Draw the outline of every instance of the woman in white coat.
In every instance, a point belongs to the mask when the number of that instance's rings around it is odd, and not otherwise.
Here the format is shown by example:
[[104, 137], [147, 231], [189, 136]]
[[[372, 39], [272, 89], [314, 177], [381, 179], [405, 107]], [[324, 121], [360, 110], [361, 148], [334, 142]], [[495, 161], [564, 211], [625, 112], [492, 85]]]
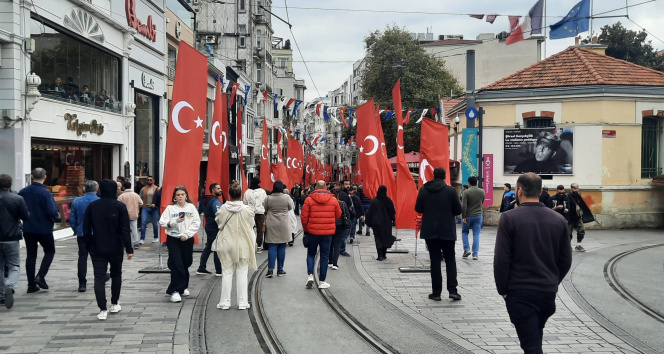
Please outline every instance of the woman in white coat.
[[231, 292], [234, 274], [236, 278], [238, 309], [243, 310], [249, 308], [248, 295], [248, 282], [247, 277], [249, 267], [253, 270], [257, 269], [254, 247], [256, 240], [253, 230], [255, 223], [253, 209], [243, 203], [241, 198], [242, 190], [239, 183], [235, 182], [229, 188], [230, 199], [217, 211], [215, 220], [220, 230], [213, 245], [213, 250], [217, 252], [222, 264], [222, 281], [220, 302], [217, 304], [217, 308], [227, 310], [231, 305]]
[[167, 235], [166, 242], [169, 254], [167, 263], [170, 270], [171, 277], [171, 281], [167, 289], [167, 294], [171, 295], [170, 302], [181, 302], [181, 296], [189, 296], [188, 286], [189, 284], [189, 268], [193, 262], [193, 254], [194, 236], [198, 231], [201, 223], [199, 214], [197, 209], [190, 201], [187, 190], [183, 185], [175, 187], [172, 198], [173, 203], [167, 206], [160, 218], [159, 223], [164, 228]]

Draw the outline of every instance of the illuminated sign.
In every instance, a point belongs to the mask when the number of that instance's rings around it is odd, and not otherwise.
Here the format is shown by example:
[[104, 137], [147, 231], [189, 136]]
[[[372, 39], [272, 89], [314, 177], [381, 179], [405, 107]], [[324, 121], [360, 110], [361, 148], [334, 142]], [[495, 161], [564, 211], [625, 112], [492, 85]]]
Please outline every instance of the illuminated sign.
[[67, 130], [74, 131], [76, 132], [77, 136], [81, 136], [83, 133], [87, 132], [99, 135], [102, 135], [104, 132], [104, 125], [100, 124], [95, 120], [93, 120], [89, 123], [83, 123], [79, 122], [76, 114], [65, 113], [64, 118], [67, 122]]
[[156, 26], [153, 22], [152, 16], [148, 14], [147, 20], [147, 24], [142, 23], [137, 17], [136, 12], [136, 0], [126, 0], [125, 3], [126, 14], [128, 25], [138, 31], [138, 33], [151, 40], [156, 43], [156, 34], [157, 36]]

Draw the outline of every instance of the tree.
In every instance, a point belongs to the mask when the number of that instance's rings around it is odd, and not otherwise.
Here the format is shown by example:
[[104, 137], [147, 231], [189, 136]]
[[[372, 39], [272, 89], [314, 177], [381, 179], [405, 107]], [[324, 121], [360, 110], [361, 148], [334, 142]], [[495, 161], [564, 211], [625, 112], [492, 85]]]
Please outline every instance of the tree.
[[[366, 54], [366, 69], [363, 74], [361, 85], [362, 89], [361, 95], [363, 99], [374, 99], [375, 103], [383, 109], [389, 109], [393, 108], [392, 95], [392, 89], [397, 80], [401, 79], [401, 87], [402, 105], [404, 109], [415, 109], [439, 107], [439, 98], [452, 91], [458, 94], [463, 93], [462, 89], [452, 74], [445, 69], [444, 61], [429, 54], [417, 43], [405, 29], [394, 26], [387, 26], [383, 32], [376, 30], [364, 38]], [[405, 151], [419, 151], [420, 135], [420, 125], [413, 123], [417, 120], [412, 117], [410, 122], [404, 129]], [[396, 120], [392, 118], [387, 121], [381, 119], [387, 151], [390, 156], [396, 155]]]
[[[647, 40], [647, 32], [644, 30], [638, 32], [626, 29], [619, 21], [615, 24], [611, 25], [606, 25], [601, 28], [601, 33], [598, 38], [599, 43], [607, 45], [606, 55], [660, 71], [664, 71], [664, 57], [658, 55], [656, 50], [652, 46], [650, 40]], [[591, 42], [589, 38], [583, 40], [584, 45]]]

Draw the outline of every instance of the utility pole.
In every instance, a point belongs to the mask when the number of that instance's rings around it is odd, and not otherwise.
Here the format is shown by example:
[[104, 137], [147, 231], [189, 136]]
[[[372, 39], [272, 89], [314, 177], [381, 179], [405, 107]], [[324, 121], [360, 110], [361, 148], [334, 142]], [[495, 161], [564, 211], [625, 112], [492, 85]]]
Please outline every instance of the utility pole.
[[[466, 53], [467, 58], [466, 60], [467, 64], [466, 73], [466, 107], [475, 107], [475, 50], [470, 49]], [[467, 128], [475, 128], [475, 119], [469, 119], [466, 116], [467, 122]]]

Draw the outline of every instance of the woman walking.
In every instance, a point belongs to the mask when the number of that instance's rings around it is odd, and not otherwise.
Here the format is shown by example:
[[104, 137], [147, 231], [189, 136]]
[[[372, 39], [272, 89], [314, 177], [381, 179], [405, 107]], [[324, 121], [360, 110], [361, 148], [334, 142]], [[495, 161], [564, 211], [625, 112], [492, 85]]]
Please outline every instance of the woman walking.
[[332, 238], [332, 241], [328, 263], [328, 267], [330, 267], [334, 270], [338, 270], [338, 259], [340, 254], [341, 244], [343, 241], [343, 234], [349, 227], [350, 213], [348, 207], [345, 202], [339, 199], [339, 194], [340, 190], [336, 189], [333, 189], [332, 192], [339, 204], [340, 208], [342, 212], [340, 218], [335, 219], [335, 233]]
[[253, 230], [255, 223], [253, 209], [243, 203], [241, 199], [242, 191], [239, 182], [234, 182], [229, 189], [230, 201], [226, 202], [216, 214], [216, 222], [220, 230], [215, 240], [214, 247], [222, 263], [222, 281], [220, 302], [217, 304], [217, 308], [227, 310], [231, 305], [231, 294], [234, 273], [236, 277], [236, 285], [238, 308], [242, 310], [250, 308], [248, 301], [248, 287], [247, 276], [249, 267], [253, 270], [257, 269], [256, 259], [254, 251], [255, 237]]
[[268, 264], [268, 270], [265, 277], [272, 278], [275, 265], [275, 258], [277, 261], [277, 276], [285, 276], [286, 272], [283, 269], [285, 258], [287, 243], [291, 241], [291, 223], [289, 215], [289, 211], [294, 210], [294, 203], [289, 195], [283, 193], [285, 186], [280, 180], [275, 181], [271, 195], [266, 198], [264, 202], [265, 217], [265, 243], [269, 243]]
[[392, 235], [392, 226], [395, 219], [395, 210], [393, 202], [387, 195], [387, 189], [383, 184], [378, 188], [376, 197], [371, 201], [366, 218], [366, 224], [374, 230], [374, 237], [378, 256], [376, 261], [382, 261], [386, 259], [386, 250], [392, 246], [394, 242], [394, 238]]
[[198, 232], [201, 221], [197, 208], [190, 201], [187, 190], [183, 185], [175, 187], [172, 198], [173, 203], [167, 206], [160, 218], [159, 223], [165, 230], [167, 237], [166, 243], [168, 248], [168, 259], [167, 263], [170, 270], [171, 280], [166, 292], [171, 295], [170, 302], [181, 302], [181, 296], [189, 296], [188, 286], [189, 284], [189, 268], [193, 262], [193, 253], [194, 235]]
[[260, 186], [261, 181], [259, 177], [255, 176], [252, 180], [249, 189], [244, 194], [244, 204], [250, 206], [254, 212], [255, 216], [254, 215], [256, 230], [256, 253], [262, 253], [264, 232], [265, 212], [263, 204], [265, 199], [267, 196], [266, 192]]

